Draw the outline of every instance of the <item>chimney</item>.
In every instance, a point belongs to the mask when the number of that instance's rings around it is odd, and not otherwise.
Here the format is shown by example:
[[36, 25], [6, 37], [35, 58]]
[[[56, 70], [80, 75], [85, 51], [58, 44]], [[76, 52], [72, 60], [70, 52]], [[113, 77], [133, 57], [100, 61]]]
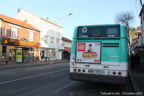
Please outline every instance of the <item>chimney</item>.
[[49, 21], [49, 18], [47, 16], [46, 20]]
[[19, 7], [17, 12], [19, 13], [21, 11]]
[[23, 21], [27, 23], [27, 20], [26, 19]]

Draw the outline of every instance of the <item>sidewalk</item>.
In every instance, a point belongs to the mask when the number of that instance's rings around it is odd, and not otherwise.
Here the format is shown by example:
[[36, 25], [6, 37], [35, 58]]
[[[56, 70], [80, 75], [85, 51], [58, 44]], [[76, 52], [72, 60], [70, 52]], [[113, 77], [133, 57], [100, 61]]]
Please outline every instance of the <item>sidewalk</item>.
[[48, 61], [37, 61], [33, 62], [19, 63], [12, 63], [4, 64], [0, 64], [0, 69], [8, 68], [17, 67], [31, 66], [35, 66], [42, 65], [50, 64], [63, 63], [67, 63], [70, 61], [66, 60], [52, 60]]
[[132, 69], [131, 67], [130, 72], [130, 74], [133, 80], [132, 81], [134, 86], [133, 86], [135, 91], [137, 91], [142, 92], [143, 96], [144, 96], [144, 67], [140, 67], [136, 66], [138, 67]]

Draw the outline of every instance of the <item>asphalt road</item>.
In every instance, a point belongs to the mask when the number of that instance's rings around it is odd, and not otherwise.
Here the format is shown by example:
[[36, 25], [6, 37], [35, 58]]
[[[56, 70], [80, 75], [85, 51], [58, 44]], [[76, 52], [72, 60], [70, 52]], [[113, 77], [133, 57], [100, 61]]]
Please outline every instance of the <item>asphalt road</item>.
[[110, 96], [112, 95], [104, 95], [104, 92], [108, 94], [110, 93], [108, 92], [115, 94], [112, 96], [117, 96], [116, 95], [120, 96], [119, 93], [121, 94], [123, 92], [131, 92], [132, 90], [129, 82], [124, 86], [109, 84], [90, 83], [86, 82], [73, 81], [68, 78], [69, 66], [68, 64], [52, 64], [50, 65], [46, 65], [21, 67], [4, 69], [0, 70], [0, 96], [99, 96], [101, 95], [106, 96]]

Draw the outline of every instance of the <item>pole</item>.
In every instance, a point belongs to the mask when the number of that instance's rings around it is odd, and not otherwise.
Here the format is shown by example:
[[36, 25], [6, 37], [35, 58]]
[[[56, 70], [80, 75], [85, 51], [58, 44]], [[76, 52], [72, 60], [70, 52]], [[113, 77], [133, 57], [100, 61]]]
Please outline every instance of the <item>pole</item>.
[[142, 0], [140, 0], [141, 8], [143, 4], [142, 5]]

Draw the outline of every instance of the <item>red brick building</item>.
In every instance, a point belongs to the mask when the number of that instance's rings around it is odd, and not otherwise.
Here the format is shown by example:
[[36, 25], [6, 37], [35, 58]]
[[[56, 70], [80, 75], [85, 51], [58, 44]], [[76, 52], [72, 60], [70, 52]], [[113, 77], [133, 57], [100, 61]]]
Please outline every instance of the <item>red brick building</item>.
[[27, 62], [31, 61], [38, 60], [39, 56], [40, 38], [40, 31], [31, 25], [26, 22], [21, 21], [14, 18], [13, 18], [0, 14], [0, 39], [1, 37], [0, 44], [0, 61], [18, 62]]

